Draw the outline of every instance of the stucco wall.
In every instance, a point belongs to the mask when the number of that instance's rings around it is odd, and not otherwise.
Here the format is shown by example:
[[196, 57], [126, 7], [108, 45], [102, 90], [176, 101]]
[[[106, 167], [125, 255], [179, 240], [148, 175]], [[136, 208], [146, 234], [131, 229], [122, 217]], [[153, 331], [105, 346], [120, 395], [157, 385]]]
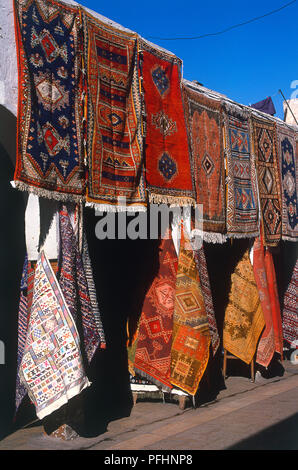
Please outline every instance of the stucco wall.
[[288, 103], [297, 121], [298, 121], [298, 99], [296, 98], [297, 99], [292, 99], [288, 100], [287, 99], [287, 103], [285, 102], [283, 104], [284, 113], [286, 118], [285, 121], [286, 122], [291, 125], [297, 125], [293, 116], [290, 110], [287, 105], [287, 104]]

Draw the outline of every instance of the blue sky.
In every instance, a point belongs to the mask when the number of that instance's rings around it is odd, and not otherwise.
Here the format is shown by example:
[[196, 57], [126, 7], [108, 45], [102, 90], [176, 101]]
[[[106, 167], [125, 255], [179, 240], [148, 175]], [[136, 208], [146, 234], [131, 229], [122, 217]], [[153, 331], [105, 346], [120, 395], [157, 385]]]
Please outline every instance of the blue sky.
[[277, 116], [283, 119], [282, 97], [277, 91], [281, 89], [287, 100], [293, 91], [291, 82], [298, 79], [298, 60], [297, 35], [298, 1], [281, 11], [262, 19], [217, 36], [208, 37], [196, 40], [164, 40], [151, 38], [186, 37], [217, 32], [234, 25], [265, 14], [286, 4], [290, 0], [270, 0], [262, 1], [252, 0], [210, 1], [190, 0], [186, 1], [154, 0], [143, 2], [132, 0], [125, 2], [116, 0], [101, 2], [97, 0], [78, 0], [80, 4], [96, 11], [102, 15], [138, 33], [147, 39], [171, 51], [183, 60], [183, 77], [189, 80], [197, 80], [207, 87], [225, 94], [237, 102], [248, 105], [271, 96], [277, 111]]

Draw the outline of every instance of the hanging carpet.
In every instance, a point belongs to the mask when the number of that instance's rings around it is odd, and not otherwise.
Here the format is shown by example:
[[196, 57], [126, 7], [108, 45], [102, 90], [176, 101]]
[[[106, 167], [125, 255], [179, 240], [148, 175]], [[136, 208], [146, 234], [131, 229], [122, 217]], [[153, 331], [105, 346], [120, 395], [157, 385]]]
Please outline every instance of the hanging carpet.
[[209, 98], [200, 93], [193, 90], [184, 85], [183, 88], [183, 97], [189, 138], [191, 161], [191, 167], [195, 184], [196, 200], [196, 204], [203, 204], [203, 224], [204, 238], [207, 241], [222, 242], [223, 238], [221, 234], [225, 233], [226, 229], [225, 216], [225, 179], [223, 145], [222, 126], [223, 122], [221, 104], [220, 102]]
[[267, 248], [265, 252], [265, 266], [269, 292], [272, 312], [272, 316], [274, 332], [275, 344], [275, 351], [283, 358], [283, 338], [282, 325], [281, 312], [277, 282], [276, 274], [275, 269], [273, 258], [270, 248]]
[[265, 322], [265, 327], [262, 333], [257, 347], [256, 358], [256, 362], [262, 366], [267, 368], [268, 367], [275, 352], [275, 338], [273, 322], [273, 315], [266, 270], [265, 261], [265, 248], [260, 237], [255, 240], [253, 247], [253, 267], [255, 279], [257, 286]]
[[143, 308], [137, 332], [138, 337], [134, 345], [134, 350], [132, 357], [134, 362], [133, 366], [134, 372], [147, 379], [166, 390], [172, 389], [170, 378], [172, 333], [175, 293], [175, 289], [177, 266], [177, 257], [170, 232], [167, 232], [166, 238], [162, 239], [159, 251], [159, 271], [147, 293], [144, 301]]
[[230, 237], [241, 238], [246, 238], [258, 236], [259, 232], [258, 205], [255, 164], [251, 148], [251, 125], [248, 113], [242, 109], [225, 104], [225, 141], [226, 157], [227, 179], [227, 232]]
[[146, 210], [146, 198], [144, 182], [142, 106], [138, 60], [138, 43], [137, 34], [116, 29], [100, 21], [84, 11], [83, 14], [85, 50], [85, 63], [88, 80], [87, 89], [88, 96], [87, 113], [87, 143], [88, 165], [87, 205], [91, 205], [100, 210], [117, 210], [117, 204], [124, 206], [120, 201], [124, 199], [130, 210]]
[[184, 230], [182, 230], [176, 283], [174, 312], [173, 321], [173, 334], [171, 354], [171, 384], [194, 396], [198, 389], [200, 381], [203, 376], [209, 360], [209, 349], [211, 342], [207, 315], [198, 272], [193, 251], [183, 234]]
[[15, 0], [15, 22], [19, 77], [19, 93], [17, 127], [17, 148], [16, 167], [14, 179], [16, 186], [20, 189], [36, 193], [40, 196], [63, 200], [80, 200], [85, 193], [81, 127], [82, 116], [81, 102], [80, 47], [81, 47], [79, 31], [80, 25], [79, 8], [48, 0]]
[[42, 251], [36, 265], [32, 304], [25, 346], [19, 372], [21, 381], [27, 389], [32, 402], [35, 406], [37, 415], [40, 420], [59, 408], [91, 384], [84, 372], [78, 332], [54, 273], [45, 255]]
[[291, 279], [285, 293], [283, 301], [282, 320], [283, 335], [285, 340], [294, 348], [298, 348], [298, 260], [296, 260]]
[[208, 270], [207, 267], [206, 258], [203, 245], [198, 251], [194, 251], [194, 257], [199, 276], [205, 306], [211, 338], [211, 341], [213, 356], [215, 355], [219, 347], [220, 343], [220, 338], [216, 320], [214, 307], [211, 288]]
[[279, 167], [281, 180], [282, 218], [282, 239], [285, 240], [297, 242], [298, 240], [298, 194], [297, 171], [297, 151], [297, 143], [295, 139], [297, 132], [283, 125], [277, 125], [277, 132], [279, 148]]
[[194, 204], [195, 200], [192, 181], [190, 163], [190, 157], [188, 149], [188, 141], [182, 101], [181, 80], [181, 61], [175, 56], [157, 49], [143, 41], [141, 43], [140, 62], [146, 112], [146, 138], [145, 142], [146, 178], [150, 202], [183, 205]]
[[[89, 363], [98, 347], [105, 349], [105, 337], [96, 298], [93, 298], [93, 302], [96, 302], [94, 312], [94, 304], [91, 300], [88, 282], [82, 256], [79, 250], [78, 238], [75, 236], [76, 231], [72, 224], [68, 209], [64, 204], [59, 213], [60, 238], [61, 250], [59, 262], [59, 269], [58, 278], [60, 287], [68, 307], [76, 324], [81, 323], [83, 331], [84, 347], [84, 351]], [[91, 267], [88, 260], [89, 268]]]
[[24, 263], [21, 282], [18, 317], [18, 338], [17, 361], [16, 393], [16, 409], [17, 411], [23, 399], [27, 393], [27, 388], [20, 382], [19, 372], [21, 363], [25, 348], [29, 318], [29, 309], [28, 305], [31, 305], [32, 300], [34, 277], [34, 270], [31, 262], [28, 261], [28, 257], [26, 256]]
[[223, 332], [223, 348], [249, 365], [252, 360], [256, 352], [256, 348], [262, 331], [265, 325], [264, 315], [262, 309], [258, 290], [254, 276], [253, 268], [250, 261], [248, 249], [238, 263], [231, 277], [231, 289], [229, 295], [229, 299], [225, 314]]
[[282, 225], [281, 222], [281, 203], [280, 184], [278, 168], [277, 140], [276, 133], [276, 124], [254, 117], [252, 119], [253, 126], [254, 146], [254, 151], [256, 158], [257, 173], [260, 202], [260, 207], [263, 224], [264, 242], [265, 246], [275, 246], [280, 242]]

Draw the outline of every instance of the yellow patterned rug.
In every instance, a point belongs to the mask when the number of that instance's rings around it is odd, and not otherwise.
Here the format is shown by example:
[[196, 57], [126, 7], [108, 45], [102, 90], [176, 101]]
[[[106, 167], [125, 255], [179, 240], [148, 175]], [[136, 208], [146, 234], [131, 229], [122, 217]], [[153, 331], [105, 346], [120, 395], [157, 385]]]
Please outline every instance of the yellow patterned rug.
[[225, 314], [223, 333], [223, 345], [226, 350], [248, 364], [251, 362], [255, 354], [258, 341], [265, 324], [262, 308], [252, 266], [249, 257], [248, 249], [237, 265], [231, 279], [231, 288], [228, 305], [226, 309]]
[[171, 357], [171, 384], [178, 387], [192, 395], [196, 394], [199, 384], [207, 366], [209, 358], [209, 351], [211, 340], [207, 315], [198, 272], [195, 261], [194, 252], [186, 247], [184, 239], [182, 237], [179, 257], [176, 284]]

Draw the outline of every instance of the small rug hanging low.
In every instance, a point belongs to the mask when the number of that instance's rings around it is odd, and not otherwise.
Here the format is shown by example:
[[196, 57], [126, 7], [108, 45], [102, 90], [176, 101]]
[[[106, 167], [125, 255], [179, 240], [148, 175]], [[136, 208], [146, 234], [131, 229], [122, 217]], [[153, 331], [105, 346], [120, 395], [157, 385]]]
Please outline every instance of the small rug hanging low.
[[40, 420], [59, 408], [91, 384], [84, 372], [82, 358], [80, 350], [80, 343], [78, 331], [71, 315], [51, 266], [43, 252], [41, 252], [35, 271], [33, 296], [25, 347], [19, 371], [21, 383], [27, 388], [29, 396], [36, 408], [36, 414]]

